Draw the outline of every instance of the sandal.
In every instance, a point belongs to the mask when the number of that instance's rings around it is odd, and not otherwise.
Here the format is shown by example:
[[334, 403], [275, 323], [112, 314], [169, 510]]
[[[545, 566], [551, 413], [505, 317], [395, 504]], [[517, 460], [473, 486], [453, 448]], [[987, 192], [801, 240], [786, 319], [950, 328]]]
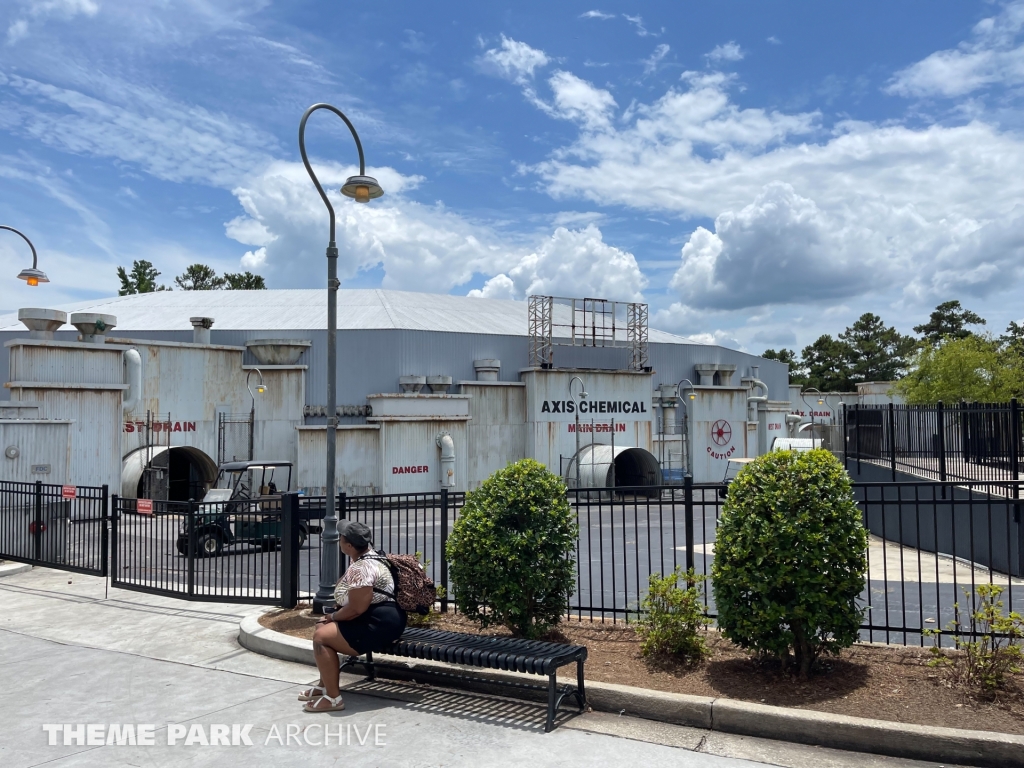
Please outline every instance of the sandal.
[[310, 688], [304, 690], [299, 693], [298, 698], [299, 701], [309, 701], [314, 700], [324, 695], [327, 693], [326, 688], [322, 685], [315, 685]]
[[[320, 696], [314, 701], [308, 701], [303, 708], [303, 711], [309, 713], [326, 713], [344, 710], [345, 706], [341, 695], [333, 698], [325, 694]], [[328, 706], [324, 707], [320, 706], [320, 702], [325, 700], [328, 702]]]

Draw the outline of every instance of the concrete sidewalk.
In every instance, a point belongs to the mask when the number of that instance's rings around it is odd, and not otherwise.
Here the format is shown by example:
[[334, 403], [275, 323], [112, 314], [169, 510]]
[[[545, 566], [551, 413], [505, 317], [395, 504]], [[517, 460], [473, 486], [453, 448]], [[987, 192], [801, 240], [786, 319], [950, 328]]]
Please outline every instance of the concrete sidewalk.
[[[307, 666], [266, 658], [241, 649], [236, 640], [240, 618], [262, 610], [257, 607], [179, 601], [105, 588], [104, 580], [37, 569], [0, 580], [0, 765], [11, 768], [44, 764], [89, 766], [246, 764], [408, 766], [549, 766], [637, 764], [747, 768], [766, 763], [797, 768], [912, 768], [923, 763], [753, 739], [594, 713], [571, 719], [551, 734], [543, 734], [544, 704], [345, 677], [353, 685], [345, 693], [346, 711], [330, 715], [302, 714], [296, 692], [316, 674]], [[51, 746], [43, 724], [96, 725], [93, 736], [111, 736], [109, 725], [153, 725], [154, 746], [64, 743], [64, 732], [54, 732]], [[201, 741], [214, 739], [214, 725], [235, 726], [239, 746], [204, 746]], [[324, 725], [330, 725], [331, 746], [321, 746]], [[173, 746], [167, 740], [178, 725], [185, 725]]]

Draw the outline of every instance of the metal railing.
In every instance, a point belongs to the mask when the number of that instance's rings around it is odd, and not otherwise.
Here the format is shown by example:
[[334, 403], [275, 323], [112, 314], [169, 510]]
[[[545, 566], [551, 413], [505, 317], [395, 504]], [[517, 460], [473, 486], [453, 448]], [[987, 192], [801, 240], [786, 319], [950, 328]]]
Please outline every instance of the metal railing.
[[888, 469], [892, 482], [901, 473], [940, 481], [990, 481], [1019, 480], [1024, 458], [1024, 413], [1015, 399], [1004, 404], [960, 403], [955, 404], [911, 405], [845, 406], [844, 411], [844, 449], [848, 469], [856, 469], [859, 477], [864, 462]]
[[108, 570], [108, 526], [109, 516], [107, 487], [78, 486], [0, 481], [0, 559], [106, 577]]

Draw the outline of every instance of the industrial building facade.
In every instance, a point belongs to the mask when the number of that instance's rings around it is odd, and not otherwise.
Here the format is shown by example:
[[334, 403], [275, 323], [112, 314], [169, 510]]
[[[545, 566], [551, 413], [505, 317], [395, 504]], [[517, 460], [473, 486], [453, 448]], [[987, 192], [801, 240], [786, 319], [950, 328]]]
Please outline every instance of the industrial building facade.
[[[570, 485], [657, 485], [685, 468], [699, 481], [721, 479], [728, 458], [763, 453], [775, 434], [786, 434], [792, 405], [786, 365], [646, 328], [646, 305], [583, 304], [583, 323], [575, 306], [550, 305], [554, 331], [539, 345], [530, 303], [380, 290], [342, 290], [338, 302], [338, 489], [351, 493], [394, 493], [473, 488], [506, 463], [530, 455], [565, 477]], [[33, 446], [5, 464], [4, 479], [101, 485], [128, 497], [201, 498], [220, 461], [241, 458], [288, 460], [295, 464], [296, 485], [311, 494], [324, 493], [326, 345], [326, 296], [323, 290], [162, 292], [120, 297], [0, 317], [0, 369], [10, 400], [0, 400], [0, 442]], [[612, 324], [623, 306], [632, 324], [595, 330], [595, 317]], [[253, 394], [256, 381], [263, 382], [264, 393]]]

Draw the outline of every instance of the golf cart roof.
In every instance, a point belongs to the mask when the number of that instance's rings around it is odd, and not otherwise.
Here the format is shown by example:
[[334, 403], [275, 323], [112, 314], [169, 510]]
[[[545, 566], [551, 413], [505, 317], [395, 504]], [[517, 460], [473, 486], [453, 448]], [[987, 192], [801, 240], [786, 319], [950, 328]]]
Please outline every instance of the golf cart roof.
[[288, 461], [255, 460], [257, 461], [241, 461], [227, 462], [220, 465], [219, 470], [227, 472], [234, 472], [243, 471], [254, 468], [291, 467], [292, 463]]

